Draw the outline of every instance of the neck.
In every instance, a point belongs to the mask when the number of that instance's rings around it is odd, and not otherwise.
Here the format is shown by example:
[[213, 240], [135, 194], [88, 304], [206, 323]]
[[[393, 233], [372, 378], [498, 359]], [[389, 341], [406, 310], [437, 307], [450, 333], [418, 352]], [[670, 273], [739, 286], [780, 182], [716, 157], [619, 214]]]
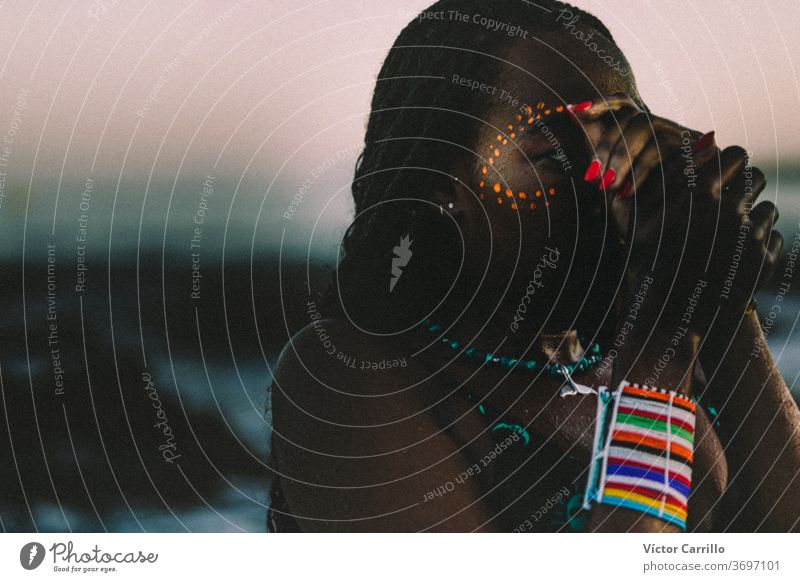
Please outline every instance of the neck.
[[445, 327], [447, 337], [457, 340], [460, 344], [517, 358], [532, 358], [539, 354], [563, 363], [579, 360], [586, 347], [581, 345], [577, 325], [574, 319], [575, 309], [563, 309], [570, 317], [562, 317], [551, 301], [545, 301], [543, 291], [539, 296], [540, 291], [527, 280], [523, 284], [512, 285], [507, 289], [485, 290], [475, 296], [471, 303], [465, 307], [465, 301], [441, 310], [431, 318], [434, 322]]

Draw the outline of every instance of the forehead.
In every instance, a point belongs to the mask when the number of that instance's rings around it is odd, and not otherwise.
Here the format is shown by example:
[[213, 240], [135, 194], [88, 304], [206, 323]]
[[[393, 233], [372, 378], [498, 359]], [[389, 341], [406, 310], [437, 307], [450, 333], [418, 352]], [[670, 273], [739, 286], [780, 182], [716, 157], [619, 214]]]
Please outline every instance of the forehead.
[[589, 31], [580, 41], [568, 31], [549, 32], [517, 43], [501, 57], [498, 84], [503, 87], [511, 98], [519, 100], [521, 104], [542, 101], [549, 104], [576, 103], [588, 100], [595, 100], [617, 93], [626, 93], [638, 99], [635, 81], [629, 65], [618, 49], [605, 36]]

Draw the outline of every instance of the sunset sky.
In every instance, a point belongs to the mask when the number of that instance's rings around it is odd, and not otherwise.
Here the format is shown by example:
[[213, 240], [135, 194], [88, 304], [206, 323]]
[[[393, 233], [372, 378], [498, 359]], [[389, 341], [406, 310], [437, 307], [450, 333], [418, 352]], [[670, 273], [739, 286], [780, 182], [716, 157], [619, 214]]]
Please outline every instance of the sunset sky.
[[[283, 213], [293, 195], [308, 179], [310, 192], [322, 187], [330, 194], [319, 201], [339, 216], [347, 206], [347, 188], [363, 133], [376, 74], [390, 45], [413, 14], [429, 5], [429, 0], [207, 0], [141, 3], [121, 0], [31, 1], [13, 0], [0, 3], [0, 134], [13, 130], [5, 189], [55, 182], [82, 184], [89, 175], [125, 181], [226, 175], [256, 180], [262, 192], [276, 192], [274, 210]], [[703, 130], [716, 129], [719, 143], [745, 145], [760, 165], [789, 164], [800, 161], [800, 37], [797, 33], [800, 5], [796, 0], [731, 0], [677, 1], [580, 0], [575, 3], [597, 15], [607, 24], [633, 65], [642, 94], [655, 112], [672, 118], [683, 110], [686, 124]]]

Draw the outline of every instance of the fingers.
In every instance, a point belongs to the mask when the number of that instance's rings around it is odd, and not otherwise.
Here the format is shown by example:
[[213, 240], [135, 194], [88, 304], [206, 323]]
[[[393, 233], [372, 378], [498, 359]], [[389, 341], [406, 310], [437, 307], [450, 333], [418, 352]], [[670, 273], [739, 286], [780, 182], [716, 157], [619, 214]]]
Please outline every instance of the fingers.
[[690, 131], [691, 149], [695, 164], [700, 167], [703, 167], [713, 159], [718, 158], [720, 151], [716, 141], [715, 130], [701, 135], [697, 132]]
[[625, 127], [620, 130], [607, 132], [603, 147], [598, 147], [598, 159], [603, 165], [603, 175], [600, 185], [601, 189], [606, 189], [612, 192], [618, 192], [626, 183], [626, 189], [620, 195], [625, 198], [631, 190], [632, 182], [625, 183], [631, 172], [638, 174], [644, 177], [659, 163], [659, 148], [651, 146], [657, 145], [656, 128], [647, 114], [638, 109], [627, 121]]
[[597, 120], [608, 112], [613, 112], [618, 111], [626, 107], [633, 107], [638, 109], [638, 105], [627, 95], [621, 93], [601, 98], [595, 101], [586, 101], [576, 104], [568, 104], [567, 109], [580, 121], [585, 122], [589, 122]]
[[[651, 139], [635, 160], [629, 159], [627, 163], [628, 167], [626, 172], [623, 168], [623, 173], [620, 182], [627, 180], [628, 187], [620, 191], [617, 196], [618, 199], [625, 199], [633, 196], [656, 169], [660, 166], [661, 158], [661, 151], [658, 143], [655, 139]], [[619, 164], [624, 163], [620, 160]]]
[[756, 289], [770, 279], [777, 265], [784, 242], [783, 237], [774, 227], [779, 218], [779, 211], [773, 203], [766, 201], [759, 204], [753, 209], [748, 218], [751, 226], [750, 237], [755, 245], [751, 251], [754, 255], [754, 266], [757, 266], [759, 272], [755, 282]]
[[614, 178], [608, 186], [611, 190], [618, 190], [634, 166], [640, 164], [638, 158], [642, 153], [654, 140], [654, 130], [649, 117], [646, 113], [640, 112], [631, 119], [626, 127], [624, 134], [619, 135], [607, 155], [607, 171], [613, 174]]
[[743, 214], [749, 205], [755, 203], [761, 193], [765, 189], [767, 182], [765, 175], [759, 168], [753, 167], [745, 167], [743, 171], [730, 182], [727, 190], [723, 190], [723, 199], [727, 199], [726, 202], [733, 203], [737, 213]]
[[[618, 193], [621, 198], [628, 198], [636, 185], [641, 185], [660, 162], [660, 157], [669, 168], [664, 174], [673, 174], [673, 170], [682, 163], [681, 148], [688, 149], [699, 165], [714, 156], [716, 149], [713, 132], [704, 136], [697, 132], [691, 131], [669, 120], [655, 116], [651, 116], [627, 95], [617, 94], [592, 103], [588, 101], [568, 108], [574, 118], [584, 131], [594, 155], [592, 161], [585, 172], [584, 180], [598, 186], [601, 190]], [[651, 149], [651, 142], [657, 146]], [[645, 151], [647, 155], [640, 160]]]
[[770, 201], [764, 201], [756, 206], [750, 213], [749, 218], [751, 223], [752, 237], [754, 240], [762, 244], [767, 248], [769, 241], [769, 237], [775, 224], [779, 218], [779, 212], [776, 206]]
[[777, 261], [778, 257], [779, 257], [784, 245], [784, 241], [783, 237], [779, 231], [773, 230], [770, 234], [768, 241], [767, 248], [767, 252], [769, 256], [773, 258]]
[[[609, 162], [612, 155], [620, 141], [629, 142], [632, 153], [638, 154], [645, 146], [649, 139], [649, 135], [638, 130], [641, 123], [637, 120], [641, 112], [638, 108], [630, 107], [625, 107], [614, 114], [614, 118], [607, 121], [608, 127], [604, 128], [597, 141], [594, 145], [594, 157], [584, 176], [584, 181], [595, 184], [602, 190], [606, 190], [616, 181], [617, 171]], [[635, 125], [634, 131], [631, 131], [631, 124]]]
[[[718, 203], [722, 198], [723, 192], [727, 189], [729, 194], [732, 193], [730, 187], [738, 176], [739, 177], [748, 164], [748, 155], [745, 149], [738, 146], [732, 146], [722, 150], [719, 154], [718, 159], [708, 162], [705, 173], [707, 177], [707, 191], [710, 198]], [[712, 166], [716, 164], [716, 169]]]
[[[754, 289], [769, 278], [775, 270], [784, 243], [783, 238], [774, 228], [780, 214], [772, 202], [754, 203], [766, 187], [766, 178], [761, 170], [751, 166], [747, 152], [738, 145], [719, 150], [714, 132], [703, 134], [688, 129], [667, 119], [650, 115], [626, 95], [615, 95], [595, 102], [586, 102], [567, 108], [583, 131], [593, 155], [584, 179], [604, 191], [609, 198], [617, 198], [611, 205], [617, 224], [632, 245], [641, 245], [646, 250], [663, 241], [670, 241], [670, 245], [654, 247], [660, 251], [676, 248], [681, 261], [686, 260], [688, 272], [711, 268], [718, 283], [724, 280], [734, 257], [749, 266], [741, 271], [730, 297], [737, 296], [730, 304], [742, 305], [741, 301], [748, 301]], [[637, 196], [635, 205], [624, 202]]]
[[756, 286], [759, 287], [771, 279], [775, 271], [784, 243], [783, 236], [776, 230], [772, 230], [769, 235], [767, 246], [762, 263], [761, 272]]
[[[606, 151], [611, 148], [619, 137], [619, 133], [626, 125], [631, 116], [640, 110], [636, 103], [628, 96], [622, 94], [618, 94], [596, 101], [585, 101], [581, 103], [567, 105], [567, 110], [573, 120], [582, 132], [589, 155], [592, 162], [584, 173], [586, 181], [592, 183], [601, 181], [605, 170], [602, 163], [594, 163], [598, 153], [598, 148], [602, 148]], [[610, 130], [617, 136], [613, 141], [606, 135]]]

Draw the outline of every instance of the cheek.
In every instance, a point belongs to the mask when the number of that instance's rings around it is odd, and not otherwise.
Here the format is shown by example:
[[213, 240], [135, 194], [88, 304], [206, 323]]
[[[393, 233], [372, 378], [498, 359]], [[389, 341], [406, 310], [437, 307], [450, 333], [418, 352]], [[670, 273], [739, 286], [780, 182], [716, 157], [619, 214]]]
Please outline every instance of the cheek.
[[[487, 161], [481, 165], [477, 178], [477, 189], [481, 201], [492, 214], [500, 213], [534, 215], [543, 215], [558, 205], [559, 191], [555, 174], [549, 179], [543, 174], [525, 170], [525, 165], [529, 163], [519, 151], [516, 142], [523, 133], [541, 128], [545, 120], [552, 115], [567, 115], [564, 107], [560, 105], [552, 108], [541, 102], [534, 107], [525, 106], [504, 126], [503, 131], [485, 139], [479, 147], [478, 153]], [[532, 170], [528, 164], [527, 170]]]

